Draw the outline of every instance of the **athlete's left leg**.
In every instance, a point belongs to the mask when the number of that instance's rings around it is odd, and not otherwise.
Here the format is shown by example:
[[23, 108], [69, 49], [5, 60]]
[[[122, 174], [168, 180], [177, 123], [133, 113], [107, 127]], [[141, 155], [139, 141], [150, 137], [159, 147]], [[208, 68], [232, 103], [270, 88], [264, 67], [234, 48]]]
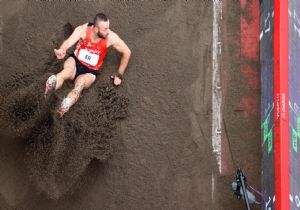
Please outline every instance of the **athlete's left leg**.
[[75, 81], [75, 86], [72, 90], [62, 102], [62, 103], [58, 111], [58, 112], [61, 118], [68, 110], [69, 110], [69, 108], [75, 104], [79, 98], [80, 95], [83, 89], [88, 89], [94, 82], [96, 78], [96, 76], [90, 73], [86, 73], [78, 76]]

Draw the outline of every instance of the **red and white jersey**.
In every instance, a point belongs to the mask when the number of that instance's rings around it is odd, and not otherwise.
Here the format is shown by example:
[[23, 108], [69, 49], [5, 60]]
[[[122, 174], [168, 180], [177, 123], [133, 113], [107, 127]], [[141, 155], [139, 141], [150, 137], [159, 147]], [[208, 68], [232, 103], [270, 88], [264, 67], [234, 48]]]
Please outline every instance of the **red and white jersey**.
[[85, 38], [84, 39], [80, 39], [77, 44], [74, 53], [75, 55], [82, 64], [91, 69], [95, 70], [99, 70], [99, 69], [103, 63], [103, 61], [108, 49], [107, 46], [107, 38], [105, 38], [93, 43], [91, 39], [92, 29], [93, 31], [93, 25], [88, 25]]

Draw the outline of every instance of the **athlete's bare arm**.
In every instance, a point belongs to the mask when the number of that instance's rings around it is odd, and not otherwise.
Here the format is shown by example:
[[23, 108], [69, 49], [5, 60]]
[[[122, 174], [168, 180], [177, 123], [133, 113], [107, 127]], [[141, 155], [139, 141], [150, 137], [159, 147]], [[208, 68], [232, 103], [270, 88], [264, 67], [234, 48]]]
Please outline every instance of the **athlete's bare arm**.
[[110, 31], [108, 38], [108, 42], [109, 46], [111, 46], [117, 50], [118, 52], [122, 54], [122, 55], [119, 67], [118, 72], [120, 75], [123, 75], [125, 71], [129, 61], [131, 55], [131, 51], [124, 41], [115, 33], [112, 31]]
[[65, 57], [66, 53], [67, 50], [72, 46], [81, 38], [84, 36], [87, 28], [88, 23], [81, 25], [75, 28], [75, 29], [69, 38], [65, 40], [62, 44], [59, 49], [54, 49], [55, 55], [56, 55], [58, 59], [63, 59]]

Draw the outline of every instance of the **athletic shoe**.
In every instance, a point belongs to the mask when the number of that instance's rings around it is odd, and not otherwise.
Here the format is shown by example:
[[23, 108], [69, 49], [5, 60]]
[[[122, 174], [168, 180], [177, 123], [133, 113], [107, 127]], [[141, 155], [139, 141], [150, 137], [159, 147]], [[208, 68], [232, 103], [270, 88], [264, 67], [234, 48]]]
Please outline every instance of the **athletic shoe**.
[[47, 80], [45, 88], [44, 97], [46, 98], [49, 92], [54, 92], [55, 90], [57, 80], [56, 75], [51, 75]]
[[59, 109], [58, 110], [59, 115], [60, 113], [60, 117], [61, 117], [68, 111], [71, 106], [71, 99], [69, 98], [64, 98]]

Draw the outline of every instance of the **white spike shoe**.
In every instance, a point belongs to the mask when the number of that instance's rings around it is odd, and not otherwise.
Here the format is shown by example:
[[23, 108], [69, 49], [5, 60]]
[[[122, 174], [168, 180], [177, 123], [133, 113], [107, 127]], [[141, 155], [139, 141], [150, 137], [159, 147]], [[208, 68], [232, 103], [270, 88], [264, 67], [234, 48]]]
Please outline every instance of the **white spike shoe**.
[[67, 111], [68, 111], [71, 106], [71, 99], [69, 98], [64, 98], [59, 109], [57, 110], [59, 111], [57, 111], [61, 118]]
[[47, 80], [45, 88], [44, 97], [46, 98], [49, 92], [55, 91], [56, 84], [57, 80], [56, 75], [51, 75]]

